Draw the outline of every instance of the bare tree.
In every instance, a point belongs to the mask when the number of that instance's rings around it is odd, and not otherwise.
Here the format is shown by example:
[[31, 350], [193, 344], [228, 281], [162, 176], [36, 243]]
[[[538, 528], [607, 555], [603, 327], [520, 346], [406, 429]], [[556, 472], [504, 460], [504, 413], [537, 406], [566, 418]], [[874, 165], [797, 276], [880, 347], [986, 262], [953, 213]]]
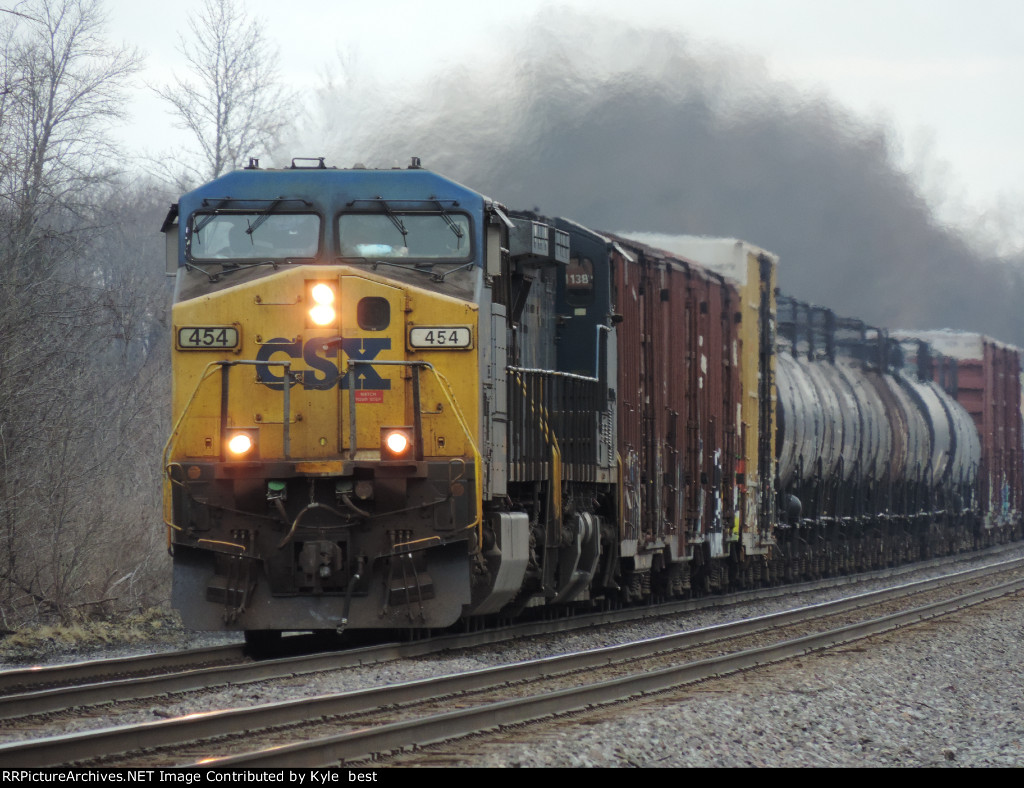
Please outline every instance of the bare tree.
[[139, 67], [140, 57], [132, 48], [109, 45], [104, 35], [104, 20], [100, 0], [27, 0], [0, 15], [0, 379], [0, 622], [18, 622], [36, 612], [65, 613], [94, 583], [86, 574], [116, 550], [101, 530], [107, 502], [96, 495], [117, 456], [110, 415], [124, 404], [121, 367], [100, 369], [96, 362], [110, 352], [110, 332], [105, 311], [109, 297], [97, 276], [96, 249], [89, 248], [102, 226], [110, 222], [110, 188], [117, 175], [117, 153], [110, 141], [109, 126], [122, 115], [124, 86]]
[[247, 156], [269, 152], [294, 113], [294, 98], [280, 87], [276, 52], [264, 35], [262, 25], [247, 15], [238, 0], [204, 0], [201, 12], [189, 20], [189, 36], [180, 36], [178, 49], [188, 62], [189, 74], [186, 78], [179, 77], [170, 85], [155, 91], [171, 105], [178, 127], [190, 131], [198, 145], [202, 166], [191, 165], [176, 156], [176, 163], [185, 168], [188, 178], [204, 180], [216, 177], [233, 167], [239, 166]]
[[91, 191], [114, 176], [114, 151], [108, 132], [111, 122], [123, 116], [123, 89], [129, 77], [140, 69], [141, 56], [133, 48], [109, 46], [102, 35], [105, 21], [99, 0], [27, 0], [0, 19], [0, 63], [4, 93], [0, 116], [0, 208], [7, 236], [4, 253], [5, 272], [9, 275], [39, 251], [40, 242], [54, 243], [59, 225], [81, 223], [93, 203]]

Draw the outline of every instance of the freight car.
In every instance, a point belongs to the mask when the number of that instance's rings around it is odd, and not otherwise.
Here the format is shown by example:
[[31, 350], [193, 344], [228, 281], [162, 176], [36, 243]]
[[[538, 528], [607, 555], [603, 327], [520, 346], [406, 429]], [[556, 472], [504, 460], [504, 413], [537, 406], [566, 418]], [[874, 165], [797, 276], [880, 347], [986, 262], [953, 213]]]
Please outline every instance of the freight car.
[[[872, 368], [867, 332], [820, 355], [798, 320], [776, 320], [775, 257], [746, 243], [690, 240], [683, 254], [530, 212], [517, 212], [418, 166], [402, 170], [336, 170], [318, 158], [273, 171], [253, 163], [183, 195], [165, 219], [169, 273], [174, 276], [173, 431], [165, 450], [165, 519], [174, 568], [173, 600], [187, 627], [264, 633], [284, 630], [439, 629], [470, 618], [519, 615], [528, 608], [615, 603], [776, 581], [788, 576], [857, 569], [975, 540], [983, 519], [968, 417], [941, 387], [902, 376], [888, 361]], [[912, 444], [893, 440], [892, 403], [900, 404]], [[855, 407], [864, 409], [858, 425], [835, 424]], [[875, 337], [874, 347], [888, 352], [892, 343]]]
[[788, 555], [787, 575], [797, 571], [813, 576], [866, 569], [968, 548], [981, 538], [981, 503], [976, 490], [983, 453], [973, 422], [949, 392], [934, 381], [934, 357], [924, 352], [908, 357], [903, 347], [883, 330], [866, 326], [862, 321], [840, 318], [829, 310], [780, 297], [777, 420], [782, 436], [777, 485], [783, 499], [784, 515], [776, 534], [783, 554]]
[[1000, 533], [1008, 529], [1015, 534], [1019, 528], [1024, 505], [1024, 453], [1020, 414], [1022, 403], [1021, 349], [977, 333], [943, 330], [939, 331], [897, 332], [893, 335], [905, 343], [912, 358], [919, 357], [927, 368], [933, 370], [934, 379], [940, 381], [969, 415], [981, 441], [981, 458], [979, 463], [978, 506], [984, 517], [983, 525], [987, 534]]
[[[770, 393], [775, 403], [774, 547], [761, 573], [770, 580], [790, 580], [864, 570], [1020, 537], [1021, 513], [1020, 351], [984, 337], [958, 332], [889, 332], [785, 296], [778, 296], [774, 366], [765, 366], [776, 378]], [[644, 233], [632, 236], [697, 260], [738, 280], [741, 242]]]

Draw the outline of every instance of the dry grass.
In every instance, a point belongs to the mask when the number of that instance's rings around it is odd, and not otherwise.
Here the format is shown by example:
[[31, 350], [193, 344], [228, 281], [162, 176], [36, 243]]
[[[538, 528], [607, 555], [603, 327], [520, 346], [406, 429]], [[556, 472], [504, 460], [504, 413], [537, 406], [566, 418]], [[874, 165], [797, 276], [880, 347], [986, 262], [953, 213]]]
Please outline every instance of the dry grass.
[[59, 625], [44, 625], [22, 628], [0, 639], [0, 660], [15, 661], [30, 659], [40, 659], [62, 654], [78, 654], [115, 646], [159, 642], [181, 636], [182, 628], [176, 613], [164, 608], [151, 608], [141, 612], [119, 617], [112, 617], [102, 620], [85, 620]]

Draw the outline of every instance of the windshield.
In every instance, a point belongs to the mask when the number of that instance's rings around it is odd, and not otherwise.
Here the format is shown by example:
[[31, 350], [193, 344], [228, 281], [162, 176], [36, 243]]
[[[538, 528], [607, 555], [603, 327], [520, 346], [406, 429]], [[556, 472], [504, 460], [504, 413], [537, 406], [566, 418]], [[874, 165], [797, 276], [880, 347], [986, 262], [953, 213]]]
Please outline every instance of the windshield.
[[437, 213], [405, 213], [392, 211], [386, 214], [352, 213], [340, 215], [338, 222], [340, 253], [341, 257], [359, 257], [376, 260], [394, 258], [411, 258], [423, 260], [468, 260], [471, 252], [469, 217], [461, 214]]
[[259, 260], [315, 257], [319, 248], [320, 220], [318, 215], [285, 213], [273, 214], [255, 212], [251, 213], [197, 214], [193, 217], [189, 245], [189, 255], [194, 260]]

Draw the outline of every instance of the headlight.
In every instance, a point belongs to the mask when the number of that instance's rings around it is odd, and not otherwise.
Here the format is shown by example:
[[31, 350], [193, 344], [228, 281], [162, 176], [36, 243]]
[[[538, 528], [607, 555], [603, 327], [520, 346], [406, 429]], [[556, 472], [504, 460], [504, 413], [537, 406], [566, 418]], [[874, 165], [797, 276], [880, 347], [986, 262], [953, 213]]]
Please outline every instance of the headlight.
[[227, 447], [229, 459], [239, 459], [255, 455], [256, 439], [256, 430], [229, 430], [227, 437]]
[[317, 326], [327, 326], [335, 323], [337, 314], [333, 305], [336, 300], [335, 288], [331, 284], [322, 282], [308, 284], [308, 294], [314, 305], [308, 312], [310, 321]]
[[309, 310], [310, 319], [318, 326], [325, 326], [334, 323], [336, 314], [334, 309], [330, 306], [324, 305], [317, 305]]
[[311, 294], [316, 304], [329, 305], [334, 304], [335, 296], [333, 289], [327, 283], [317, 283], [312, 289]]
[[414, 459], [415, 451], [414, 432], [412, 427], [382, 427], [381, 432], [381, 460], [401, 460]]

